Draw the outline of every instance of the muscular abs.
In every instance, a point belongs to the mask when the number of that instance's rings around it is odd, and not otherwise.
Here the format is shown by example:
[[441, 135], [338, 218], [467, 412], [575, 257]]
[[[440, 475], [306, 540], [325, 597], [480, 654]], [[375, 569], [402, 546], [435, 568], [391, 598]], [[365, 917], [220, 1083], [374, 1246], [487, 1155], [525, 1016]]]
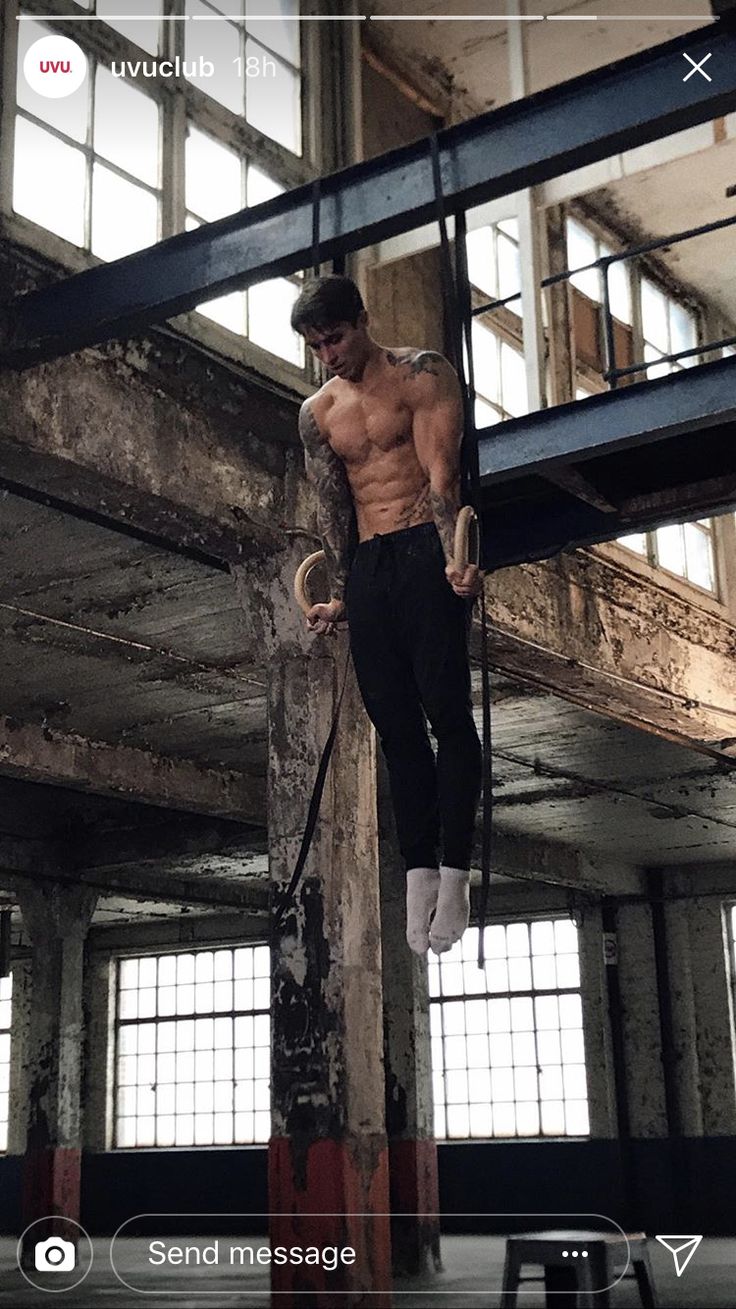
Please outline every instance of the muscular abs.
[[353, 509], [356, 513], [359, 540], [434, 521], [449, 565], [452, 558], [454, 526], [459, 504], [459, 452], [462, 423], [457, 379], [444, 358], [431, 352], [414, 350], [392, 351], [379, 348], [379, 363], [355, 382], [336, 376], [301, 408], [300, 432], [305, 449], [308, 473], [316, 488], [319, 502], [318, 524], [326, 552], [333, 598], [342, 599], [347, 576], [348, 540]]
[[427, 471], [421, 465], [414, 442], [414, 380], [424, 373], [435, 376], [445, 361], [430, 352], [407, 350], [401, 352], [385, 351], [385, 363], [378, 378], [367, 385], [352, 385], [337, 379], [326, 387], [315, 400], [315, 414], [333, 451], [343, 463], [355, 510], [360, 540], [433, 521], [436, 508]]

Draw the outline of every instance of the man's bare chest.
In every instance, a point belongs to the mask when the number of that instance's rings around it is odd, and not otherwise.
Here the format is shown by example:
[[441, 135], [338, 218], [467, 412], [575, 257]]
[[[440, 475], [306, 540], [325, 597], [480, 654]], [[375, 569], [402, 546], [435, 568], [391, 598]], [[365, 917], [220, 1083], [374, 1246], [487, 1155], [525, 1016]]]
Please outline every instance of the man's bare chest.
[[333, 404], [329, 415], [328, 436], [331, 447], [346, 464], [359, 464], [407, 445], [412, 439], [412, 413], [397, 395], [390, 393], [382, 396], [373, 392], [365, 397], [354, 394], [342, 397]]

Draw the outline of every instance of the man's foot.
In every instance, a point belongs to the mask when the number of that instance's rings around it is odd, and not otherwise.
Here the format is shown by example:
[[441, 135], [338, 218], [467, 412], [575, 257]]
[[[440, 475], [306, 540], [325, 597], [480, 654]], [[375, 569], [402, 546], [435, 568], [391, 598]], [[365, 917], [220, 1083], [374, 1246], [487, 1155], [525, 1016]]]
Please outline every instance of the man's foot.
[[429, 929], [430, 919], [435, 909], [440, 888], [440, 874], [437, 868], [418, 867], [407, 870], [406, 916], [407, 922], [406, 939], [411, 949], [418, 954], [426, 954], [430, 944]]
[[436, 911], [431, 926], [429, 941], [433, 952], [439, 955], [449, 950], [462, 936], [468, 926], [470, 910], [470, 871], [442, 866], [440, 872], [440, 885]]

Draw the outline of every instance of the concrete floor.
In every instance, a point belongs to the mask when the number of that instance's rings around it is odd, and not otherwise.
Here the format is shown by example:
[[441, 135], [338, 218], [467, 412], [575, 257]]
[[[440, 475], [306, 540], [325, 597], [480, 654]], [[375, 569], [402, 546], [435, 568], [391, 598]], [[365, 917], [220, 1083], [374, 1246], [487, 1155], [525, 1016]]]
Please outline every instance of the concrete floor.
[[[141, 1294], [118, 1283], [110, 1268], [110, 1238], [94, 1239], [94, 1264], [83, 1284], [61, 1295], [55, 1303], [85, 1309], [89, 1306], [108, 1306], [112, 1309], [150, 1309], [170, 1303], [178, 1309], [211, 1309], [219, 1303], [238, 1309], [264, 1309], [268, 1304], [268, 1272], [257, 1268], [235, 1272], [218, 1268], [195, 1268], [183, 1276], [178, 1270], [154, 1271], [157, 1294]], [[394, 1309], [495, 1309], [499, 1305], [504, 1251], [503, 1237], [445, 1236], [442, 1245], [445, 1272], [434, 1277], [408, 1282], [399, 1280], [394, 1289]], [[676, 1277], [671, 1256], [653, 1240], [649, 1245], [661, 1309], [732, 1309], [736, 1301], [736, 1239], [705, 1239], [680, 1280]], [[25, 1283], [15, 1263], [15, 1244], [10, 1238], [0, 1238], [0, 1309], [48, 1309], [48, 1292], [34, 1290]], [[137, 1273], [146, 1269], [147, 1243], [139, 1239], [116, 1243], [116, 1265], [134, 1285]], [[612, 1309], [629, 1309], [639, 1305], [635, 1282], [626, 1280], [611, 1291]], [[542, 1292], [526, 1288], [519, 1298], [519, 1307], [543, 1305]], [[207, 1239], [182, 1237], [182, 1245], [203, 1247], [209, 1243]], [[49, 1290], [58, 1290], [64, 1274], [49, 1276]], [[146, 1285], [152, 1288], [152, 1272], [148, 1268]], [[335, 1306], [339, 1309], [342, 1298], [335, 1297]]]

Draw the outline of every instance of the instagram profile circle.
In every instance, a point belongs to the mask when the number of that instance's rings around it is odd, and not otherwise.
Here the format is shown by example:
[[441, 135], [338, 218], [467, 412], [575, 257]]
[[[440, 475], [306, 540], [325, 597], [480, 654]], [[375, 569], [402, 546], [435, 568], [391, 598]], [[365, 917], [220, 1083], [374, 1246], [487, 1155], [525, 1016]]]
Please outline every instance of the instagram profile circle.
[[87, 58], [80, 46], [70, 38], [56, 35], [49, 35], [34, 42], [25, 55], [23, 69], [25, 80], [33, 91], [46, 98], [59, 99], [71, 95], [81, 87], [87, 75]]
[[[93, 1245], [88, 1233], [74, 1220], [61, 1215], [38, 1218], [24, 1230], [19, 1239], [17, 1247], [17, 1265], [24, 1279], [34, 1288], [49, 1293], [64, 1293], [73, 1290], [83, 1282], [89, 1273], [93, 1262]], [[52, 1221], [63, 1226], [67, 1234], [45, 1236], [44, 1232]], [[29, 1266], [23, 1267], [23, 1251], [31, 1250]], [[39, 1233], [34, 1242], [34, 1228]]]

